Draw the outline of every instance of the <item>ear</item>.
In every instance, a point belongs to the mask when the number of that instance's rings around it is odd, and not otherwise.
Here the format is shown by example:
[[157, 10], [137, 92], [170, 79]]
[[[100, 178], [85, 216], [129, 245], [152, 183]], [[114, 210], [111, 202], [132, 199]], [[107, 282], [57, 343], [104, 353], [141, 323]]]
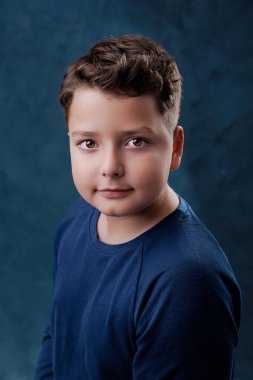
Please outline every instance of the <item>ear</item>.
[[178, 169], [180, 165], [183, 152], [184, 138], [184, 132], [182, 126], [176, 126], [173, 132], [173, 147], [171, 160], [170, 171], [176, 170]]

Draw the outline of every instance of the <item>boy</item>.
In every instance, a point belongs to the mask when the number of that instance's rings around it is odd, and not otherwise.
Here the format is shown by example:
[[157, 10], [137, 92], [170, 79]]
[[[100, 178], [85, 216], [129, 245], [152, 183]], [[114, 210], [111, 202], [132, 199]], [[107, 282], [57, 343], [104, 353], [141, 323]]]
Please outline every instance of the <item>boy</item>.
[[180, 167], [184, 138], [183, 129], [178, 124], [181, 93], [181, 77], [174, 59], [158, 44], [144, 37], [132, 35], [122, 35], [99, 42], [67, 69], [61, 88], [60, 101], [64, 109], [68, 129], [73, 179], [80, 196], [66, 213], [57, 232], [55, 244], [54, 294], [50, 321], [42, 341], [35, 379], [82, 380], [227, 380], [233, 378], [235, 349], [237, 345], [240, 320], [240, 290], [232, 270], [224, 253], [213, 236], [194, 213], [186, 201], [171, 188], [167, 182], [170, 172]]

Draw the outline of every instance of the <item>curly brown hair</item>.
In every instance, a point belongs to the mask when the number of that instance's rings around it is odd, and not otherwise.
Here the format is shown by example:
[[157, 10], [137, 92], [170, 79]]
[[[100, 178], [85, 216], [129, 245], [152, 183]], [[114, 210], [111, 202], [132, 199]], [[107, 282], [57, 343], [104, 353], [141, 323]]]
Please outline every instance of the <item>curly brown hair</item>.
[[69, 112], [75, 90], [80, 87], [97, 88], [105, 92], [121, 96], [138, 96], [148, 94], [153, 95], [157, 102], [158, 108], [162, 115], [165, 116], [167, 125], [169, 129], [174, 129], [178, 121], [180, 108], [182, 85], [182, 79], [175, 61], [173, 57], [159, 44], [147, 38], [137, 35], [118, 35], [118, 36], [99, 41], [83, 56], [79, 58], [71, 65], [66, 70], [61, 86], [59, 99], [64, 111], [65, 119], [68, 124]]

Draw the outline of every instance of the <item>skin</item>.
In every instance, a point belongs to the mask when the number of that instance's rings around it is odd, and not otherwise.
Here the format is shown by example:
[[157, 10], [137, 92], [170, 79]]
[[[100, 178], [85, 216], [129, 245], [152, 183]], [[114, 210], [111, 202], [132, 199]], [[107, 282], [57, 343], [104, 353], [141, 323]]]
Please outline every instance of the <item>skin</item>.
[[[169, 131], [161, 114], [158, 109], [154, 98], [150, 95], [144, 95], [136, 97], [121, 97], [103, 92], [98, 89], [83, 87], [76, 90], [70, 108], [68, 122], [71, 161], [73, 180], [80, 195], [89, 203], [100, 211], [97, 226], [97, 233], [100, 240], [109, 244], [118, 244], [131, 240], [152, 227], [178, 207], [179, 201], [178, 197], [171, 187], [167, 183], [170, 172], [179, 168], [183, 150], [184, 135], [182, 126], [176, 126], [173, 131]], [[130, 189], [126, 196], [119, 198], [106, 198], [100, 190], [108, 187]], [[154, 133], [140, 132], [123, 135], [123, 131], [138, 130], [144, 126], [148, 126]], [[84, 131], [96, 132], [97, 135], [88, 134], [84, 136]]]

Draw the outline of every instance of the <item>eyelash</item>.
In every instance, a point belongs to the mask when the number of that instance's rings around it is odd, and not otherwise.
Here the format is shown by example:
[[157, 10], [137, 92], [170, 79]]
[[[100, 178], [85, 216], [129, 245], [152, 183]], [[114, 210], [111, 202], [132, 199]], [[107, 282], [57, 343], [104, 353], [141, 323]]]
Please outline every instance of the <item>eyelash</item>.
[[[141, 148], [147, 145], [149, 142], [145, 139], [141, 137], [137, 136], [138, 137], [133, 137], [128, 140], [127, 142], [131, 141], [132, 140], [141, 140], [145, 142], [145, 144], [139, 147], [138, 146], [132, 149], [136, 149]], [[82, 143], [87, 142], [85, 141], [90, 141], [95, 142], [94, 140], [90, 139], [84, 139], [86, 140], [82, 140], [77, 143], [77, 147], [78, 146], [80, 147]], [[92, 148], [88, 149], [90, 148], [85, 149], [81, 148], [79, 149], [86, 150], [92, 150], [95, 148]]]

